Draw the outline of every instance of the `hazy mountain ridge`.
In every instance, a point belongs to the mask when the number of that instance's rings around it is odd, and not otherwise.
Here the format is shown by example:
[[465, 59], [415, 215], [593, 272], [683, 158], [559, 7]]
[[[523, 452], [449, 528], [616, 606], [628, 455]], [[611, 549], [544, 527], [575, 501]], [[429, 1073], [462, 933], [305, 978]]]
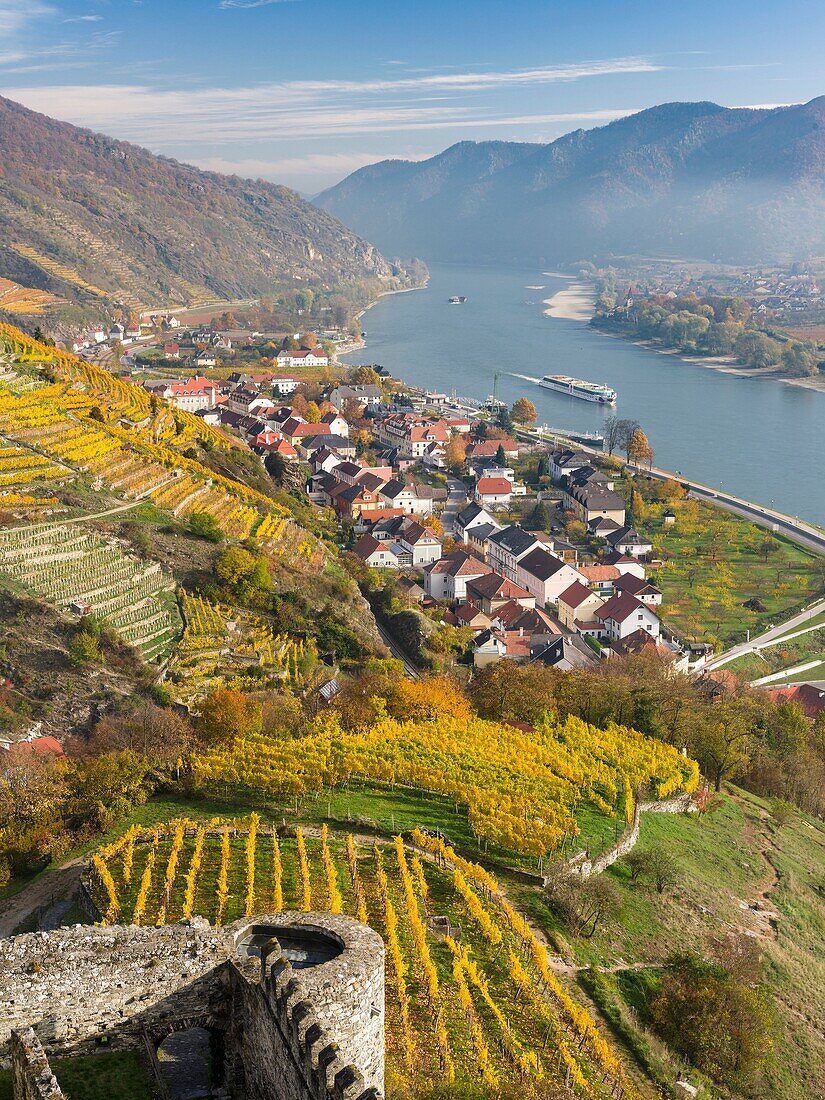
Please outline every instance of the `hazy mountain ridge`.
[[142, 148], [54, 120], [0, 97], [0, 273], [27, 283], [65, 292], [74, 282], [41, 265], [39, 257], [60, 265], [118, 301], [154, 304], [173, 298], [186, 303], [208, 297], [238, 298], [268, 292], [275, 283], [298, 277], [333, 282], [350, 279], [390, 279], [393, 270], [380, 253], [333, 217], [286, 188], [269, 183], [222, 176], [155, 155]]
[[744, 263], [801, 258], [825, 253], [825, 96], [804, 105], [771, 110], [729, 109], [710, 103], [672, 103], [658, 106], [593, 130], [577, 130], [546, 145], [499, 142], [483, 143], [463, 142], [424, 162], [385, 162], [365, 167], [317, 197], [317, 204], [339, 216], [386, 251], [438, 260], [561, 262], [610, 253], [658, 252]]

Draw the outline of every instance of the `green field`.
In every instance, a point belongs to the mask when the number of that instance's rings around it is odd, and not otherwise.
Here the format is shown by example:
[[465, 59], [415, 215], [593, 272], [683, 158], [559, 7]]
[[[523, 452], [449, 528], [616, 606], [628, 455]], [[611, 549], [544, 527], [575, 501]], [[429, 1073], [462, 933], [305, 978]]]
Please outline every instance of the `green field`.
[[[654, 555], [664, 558], [664, 566], [650, 577], [663, 591], [662, 619], [686, 640], [704, 640], [711, 636], [726, 646], [745, 638], [747, 628], [753, 637], [774, 624], [780, 623], [824, 591], [825, 577], [821, 557], [749, 522], [704, 503], [688, 500], [670, 504], [678, 519], [673, 527], [663, 527], [661, 520], [662, 505], [649, 505], [639, 527], [654, 540]], [[743, 606], [754, 599], [763, 609], [751, 609]]]
[[[742, 679], [750, 681], [815, 660], [821, 660], [823, 664], [803, 673], [799, 674], [800, 678], [809, 678], [818, 679], [825, 678], [825, 626], [791, 639], [786, 642], [780, 642], [756, 653], [749, 653], [735, 659], [725, 666]], [[772, 681], [772, 685], [782, 685], [783, 680]]]
[[[603, 967], [661, 965], [671, 953], [687, 950], [710, 956], [728, 935], [745, 935], [764, 953], [766, 985], [778, 1001], [774, 1056], [767, 1066], [765, 1090], [757, 1094], [784, 1100], [810, 1100], [825, 1083], [825, 1051], [820, 1028], [825, 1011], [825, 959], [820, 948], [825, 939], [825, 825], [799, 814], [779, 830], [769, 818], [766, 802], [737, 789], [734, 798], [724, 796], [716, 810], [698, 820], [696, 816], [648, 814], [643, 818], [638, 850], [661, 847], [670, 855], [678, 876], [675, 887], [660, 896], [652, 888], [633, 883], [621, 861], [605, 874], [617, 891], [621, 910], [589, 939], [571, 935], [542, 897], [529, 889], [512, 887], [521, 901], [575, 963]], [[767, 910], [778, 912], [775, 929], [748, 905], [760, 900]], [[661, 1056], [661, 1045], [641, 1030], [639, 1034]]]

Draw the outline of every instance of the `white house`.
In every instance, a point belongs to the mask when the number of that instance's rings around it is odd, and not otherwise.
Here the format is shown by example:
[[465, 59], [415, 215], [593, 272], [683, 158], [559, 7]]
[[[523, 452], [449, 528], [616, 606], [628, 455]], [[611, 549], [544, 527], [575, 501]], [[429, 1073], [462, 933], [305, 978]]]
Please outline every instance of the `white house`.
[[271, 383], [273, 392], [279, 395], [284, 396], [292, 394], [297, 388], [300, 383], [298, 379], [286, 376], [274, 377]]
[[468, 581], [474, 580], [492, 571], [491, 567], [484, 562], [463, 550], [458, 550], [435, 562], [425, 570], [424, 590], [426, 594], [436, 600], [463, 603], [467, 597], [466, 585]]
[[491, 524], [497, 528], [501, 527], [496, 522], [492, 514], [481, 505], [476, 502], [472, 502], [459, 512], [454, 521], [453, 531], [456, 538], [460, 541], [464, 541], [473, 528]]
[[408, 523], [397, 540], [399, 544], [411, 553], [411, 564], [416, 567], [432, 564], [440, 558], [442, 541], [433, 529], [413, 521]]
[[482, 477], [477, 481], [474, 491], [474, 498], [477, 503], [485, 507], [500, 508], [508, 505], [513, 494], [513, 484], [504, 477]]
[[516, 582], [536, 597], [537, 605], [542, 607], [548, 604], [557, 604], [559, 596], [577, 580], [581, 580], [581, 576], [576, 568], [540, 547], [534, 549], [518, 560], [516, 568]]
[[518, 525], [510, 525], [490, 535], [485, 544], [485, 558], [493, 568], [517, 584], [517, 568], [519, 561], [542, 544], [533, 533], [526, 531]]
[[283, 349], [276, 354], [278, 365], [292, 369], [304, 366], [327, 366], [329, 362], [329, 356], [319, 348], [314, 349], [302, 349], [294, 351]]
[[628, 593], [621, 593], [615, 595], [595, 612], [595, 618], [602, 624], [604, 633], [609, 640], [621, 641], [640, 629], [645, 631], [655, 639], [659, 637], [660, 629], [659, 619], [650, 607]]

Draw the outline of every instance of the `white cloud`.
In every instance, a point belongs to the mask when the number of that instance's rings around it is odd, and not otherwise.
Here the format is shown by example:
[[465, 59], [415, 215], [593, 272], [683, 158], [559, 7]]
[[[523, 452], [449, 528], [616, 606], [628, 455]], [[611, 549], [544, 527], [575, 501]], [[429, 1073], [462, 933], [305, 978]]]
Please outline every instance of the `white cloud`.
[[571, 113], [503, 114], [493, 103], [466, 97], [469, 92], [577, 81], [610, 74], [653, 72], [662, 68], [643, 58], [620, 58], [572, 65], [503, 71], [432, 73], [365, 80], [300, 80], [262, 83], [244, 87], [226, 88], [158, 89], [143, 85], [67, 85], [26, 88], [7, 88], [5, 93], [34, 109], [150, 146], [211, 145], [281, 138], [309, 139], [336, 135], [466, 127], [512, 127], [567, 122], [606, 121], [631, 112], [622, 108]]
[[302, 94], [292, 101], [282, 85], [240, 89], [206, 89], [195, 91], [156, 91], [139, 85], [63, 86], [3, 90], [3, 94], [41, 112], [155, 148], [246, 143], [283, 138], [308, 139], [354, 134], [468, 128], [537, 126], [555, 123], [605, 122], [633, 112], [630, 108], [613, 108], [569, 113], [501, 114], [460, 104], [383, 105], [380, 97], [374, 105], [338, 106], [322, 97], [317, 101], [306, 101]]
[[79, 23], [93, 23], [102, 21], [103, 16], [101, 15], [90, 14], [62, 20], [62, 23], [66, 24]]
[[0, 33], [7, 35], [15, 34], [24, 29], [26, 25], [35, 20], [54, 13], [54, 8], [37, 0], [0, 0]]
[[291, 2], [291, 0], [220, 0], [218, 7], [223, 10], [228, 10], [232, 9], [241, 10], [246, 10], [259, 8], [278, 3], [282, 3]]

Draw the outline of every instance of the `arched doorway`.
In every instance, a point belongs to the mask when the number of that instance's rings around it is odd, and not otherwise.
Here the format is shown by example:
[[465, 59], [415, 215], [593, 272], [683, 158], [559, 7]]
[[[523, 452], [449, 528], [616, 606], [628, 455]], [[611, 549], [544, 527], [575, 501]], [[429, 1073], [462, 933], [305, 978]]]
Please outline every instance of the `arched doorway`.
[[165, 1082], [170, 1100], [206, 1100], [219, 1092], [224, 1096], [225, 1084], [225, 1058], [224, 1037], [221, 1031], [204, 1026], [195, 1026], [173, 1031], [160, 1042], [156, 1051], [159, 1070]]

